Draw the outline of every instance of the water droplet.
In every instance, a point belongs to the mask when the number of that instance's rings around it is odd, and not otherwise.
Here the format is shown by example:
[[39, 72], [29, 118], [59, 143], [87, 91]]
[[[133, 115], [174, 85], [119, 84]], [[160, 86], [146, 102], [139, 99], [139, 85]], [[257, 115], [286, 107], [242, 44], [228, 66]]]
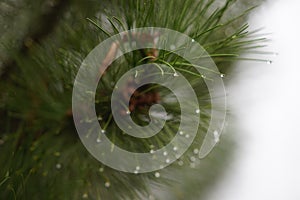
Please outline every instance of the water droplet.
[[136, 166], [136, 170], [140, 170], [140, 166]]
[[197, 159], [193, 156], [191, 156], [190, 159], [191, 162], [195, 162], [196, 160]]
[[199, 152], [199, 151], [196, 147], [193, 151], [194, 154], [198, 154]]
[[179, 150], [178, 149], [178, 147], [174, 146], [173, 149], [175, 151]]
[[225, 77], [225, 74], [220, 74], [220, 77], [223, 78]]
[[136, 170], [135, 169], [134, 174], [138, 174], [138, 170]]
[[156, 178], [159, 178], [160, 177], [160, 173], [159, 172], [155, 172], [155, 174], [154, 174]]
[[130, 114], [132, 113], [128, 110], [127, 109], [126, 114], [130, 115], [128, 114]]
[[268, 63], [266, 64], [270, 64], [274, 63], [270, 60], [266, 62]]
[[106, 132], [103, 128], [101, 131], [101, 133], [105, 133]]
[[196, 112], [198, 115], [200, 113], [200, 109], [196, 109], [195, 113]]
[[186, 134], [185, 137], [188, 138], [191, 136], [188, 134]]
[[201, 75], [202, 78], [206, 78], [206, 76], [205, 75]]
[[171, 44], [173, 45], [170, 45], [170, 49], [173, 50], [175, 50], [175, 45]]
[[168, 155], [168, 152], [165, 151], [164, 153], [163, 151], [163, 155], [166, 156]]
[[151, 155], [152, 154], [155, 152], [152, 148], [150, 151]]
[[170, 163], [170, 159], [168, 157], [166, 160], [166, 163]]
[[108, 181], [106, 182], [105, 183], [105, 187], [108, 188], [110, 187], [110, 182]]
[[194, 38], [193, 40], [192, 38], [192, 42], [195, 42]]
[[85, 192], [82, 196], [83, 199], [87, 199], [88, 198], [88, 194], [86, 193]]
[[184, 134], [182, 130], [181, 132], [180, 130], [179, 135], [183, 135]]
[[219, 134], [217, 130], [216, 130], [213, 132], [214, 136], [214, 140], [216, 143], [219, 142]]
[[57, 163], [56, 166], [57, 169], [61, 169], [62, 165], [59, 163]]
[[173, 75], [174, 77], [178, 77], [179, 75], [175, 72]]
[[97, 138], [96, 142], [99, 143], [101, 142], [101, 139], [99, 138]]
[[103, 166], [102, 168], [101, 166], [99, 169], [99, 172], [103, 172], [104, 170]]

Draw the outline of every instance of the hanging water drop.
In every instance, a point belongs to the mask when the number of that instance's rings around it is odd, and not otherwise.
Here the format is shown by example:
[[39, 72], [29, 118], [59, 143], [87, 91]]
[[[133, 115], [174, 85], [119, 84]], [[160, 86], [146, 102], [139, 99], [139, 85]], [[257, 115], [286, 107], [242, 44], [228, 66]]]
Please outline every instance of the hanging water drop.
[[83, 199], [87, 199], [88, 198], [88, 194], [86, 193], [85, 192], [82, 196]]
[[159, 178], [160, 177], [160, 173], [159, 172], [155, 172], [155, 174], [154, 174], [156, 178]]
[[266, 64], [270, 64], [274, 63], [270, 60], [266, 62], [268, 63]]
[[185, 137], [188, 138], [191, 136], [188, 134], [186, 134]]
[[165, 151], [164, 153], [163, 151], [163, 155], [166, 156], [168, 155], [168, 152]]
[[191, 156], [190, 159], [191, 162], [195, 162], [196, 160], [197, 159], [193, 156]]
[[99, 143], [101, 142], [101, 139], [99, 138], [97, 138], [96, 142]]
[[105, 133], [106, 132], [103, 128], [101, 131], [101, 133]]
[[223, 78], [225, 77], [225, 74], [220, 74], [220, 77]]
[[170, 163], [170, 159], [168, 157], [166, 160], [166, 163]]
[[195, 113], [196, 112], [198, 115], [200, 113], [200, 109], [196, 109]]
[[150, 150], [150, 154], [154, 154], [155, 151], [152, 149]]
[[183, 131], [179, 131], [179, 135], [183, 135], [184, 134]]
[[178, 147], [174, 146], [173, 149], [173, 151], [177, 151], [178, 149]]
[[179, 75], [175, 72], [173, 75], [174, 77], [178, 77]]
[[198, 154], [199, 152], [199, 151], [196, 147], [193, 151], [194, 154]]
[[110, 187], [110, 182], [108, 181], [106, 182], [105, 183], [105, 187], [108, 188]]
[[217, 130], [216, 130], [213, 132], [214, 136], [214, 140], [216, 143], [219, 142], [219, 134]]
[[194, 38], [193, 40], [192, 38], [192, 42], [195, 42]]
[[102, 173], [104, 170], [103, 166], [102, 168], [101, 166], [99, 169], [99, 173], [100, 171]]
[[127, 110], [126, 113], [127, 115], [131, 114], [130, 110]]
[[56, 164], [56, 169], [61, 169], [62, 165], [59, 163]]

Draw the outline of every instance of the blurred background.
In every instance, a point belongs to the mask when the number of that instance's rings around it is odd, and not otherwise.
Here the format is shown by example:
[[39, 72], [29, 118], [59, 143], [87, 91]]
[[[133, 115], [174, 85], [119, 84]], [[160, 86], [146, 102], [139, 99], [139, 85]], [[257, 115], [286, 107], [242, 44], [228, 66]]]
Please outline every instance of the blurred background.
[[251, 15], [250, 22], [253, 28], [263, 27], [265, 32], [271, 33], [269, 37], [272, 41], [267, 49], [275, 53], [271, 59], [273, 64], [258, 64], [256, 63], [238, 64], [233, 73], [234, 79], [229, 85], [228, 89], [231, 105], [234, 111], [239, 129], [238, 133], [239, 137], [238, 148], [236, 152], [234, 161], [230, 163], [228, 172], [224, 179], [218, 183], [211, 193], [208, 199], [221, 200], [230, 200], [234, 199], [249, 200], [257, 199], [260, 200], [277, 200], [286, 199], [295, 200], [300, 199], [300, 148], [300, 128], [299, 124], [300, 116], [300, 66], [299, 64], [300, 28], [298, 24], [300, 6], [300, 2], [296, 0], [278, 0], [274, 1], [268, 1], [261, 6], [256, 12]]

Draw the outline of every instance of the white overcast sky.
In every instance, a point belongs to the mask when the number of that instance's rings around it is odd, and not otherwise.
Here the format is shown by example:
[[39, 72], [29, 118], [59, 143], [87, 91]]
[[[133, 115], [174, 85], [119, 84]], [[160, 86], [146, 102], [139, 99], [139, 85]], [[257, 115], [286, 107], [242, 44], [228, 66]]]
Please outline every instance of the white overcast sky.
[[236, 155], [235, 161], [231, 162], [229, 167], [229, 171], [213, 190], [207, 200], [300, 200], [300, 86], [300, 0], [270, 0], [265, 4], [252, 15], [250, 23], [252, 28], [265, 27], [264, 32], [273, 33], [269, 37], [273, 39], [268, 49], [279, 53], [278, 56], [268, 56], [274, 61], [273, 64], [242, 63], [238, 65], [232, 75], [236, 77], [227, 88], [231, 105], [234, 112], [238, 119], [236, 123], [240, 125], [238, 136], [238, 143], [239, 149]]

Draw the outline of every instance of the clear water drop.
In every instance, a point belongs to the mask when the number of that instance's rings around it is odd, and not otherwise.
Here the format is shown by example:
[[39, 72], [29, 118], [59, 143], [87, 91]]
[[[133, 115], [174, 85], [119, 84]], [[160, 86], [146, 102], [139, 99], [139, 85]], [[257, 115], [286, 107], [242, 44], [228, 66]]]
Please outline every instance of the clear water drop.
[[195, 42], [194, 38], [193, 40], [192, 38], [192, 42]]
[[155, 172], [155, 174], [154, 174], [156, 178], [159, 178], [160, 177], [160, 173], [159, 172]]
[[220, 77], [223, 78], [225, 77], [225, 74], [220, 74]]
[[103, 128], [101, 131], [101, 133], [105, 133], [106, 132]]
[[138, 170], [136, 170], [135, 169], [134, 174], [138, 174]]
[[193, 156], [191, 156], [190, 159], [191, 162], [195, 162], [196, 160], [197, 159]]
[[176, 46], [175, 48], [175, 45], [171, 44], [173, 45], [170, 45], [170, 49], [172, 50], [175, 50]]
[[214, 140], [216, 143], [219, 142], [219, 134], [217, 130], [216, 130], [213, 132], [214, 136]]
[[164, 153], [163, 151], [163, 155], [166, 156], [168, 155], [168, 152], [165, 151]]
[[168, 157], [166, 160], [166, 163], [170, 163], [170, 159]]
[[61, 169], [62, 165], [59, 163], [56, 164], [56, 169]]
[[152, 149], [150, 150], [150, 154], [154, 154], [155, 151]]
[[101, 139], [99, 138], [97, 138], [96, 142], [99, 143], [101, 142]]
[[196, 112], [198, 115], [200, 113], [200, 109], [196, 109], [195, 113]]
[[196, 147], [193, 151], [194, 154], [198, 154], [199, 152], [199, 151]]
[[110, 182], [108, 181], [106, 182], [105, 183], [105, 187], [108, 188], [110, 187]]
[[184, 134], [183, 131], [179, 131], [179, 135], [183, 135]]
[[175, 72], [173, 75], [174, 77], [178, 77], [179, 75]]
[[99, 169], [99, 172], [103, 172], [104, 170], [103, 166], [102, 168], [101, 166]]
[[173, 149], [173, 151], [177, 151], [178, 149], [178, 147], [174, 146]]
[[274, 63], [270, 60], [266, 62], [268, 63], [266, 64], [270, 64]]
[[140, 170], [140, 166], [136, 166], [136, 170]]
[[88, 194], [86, 193], [85, 192], [82, 196], [83, 199], [87, 199], [88, 198]]
[[127, 115], [131, 114], [130, 110], [127, 110], [126, 113]]
[[190, 138], [190, 135], [188, 134], [185, 135], [186, 138]]

